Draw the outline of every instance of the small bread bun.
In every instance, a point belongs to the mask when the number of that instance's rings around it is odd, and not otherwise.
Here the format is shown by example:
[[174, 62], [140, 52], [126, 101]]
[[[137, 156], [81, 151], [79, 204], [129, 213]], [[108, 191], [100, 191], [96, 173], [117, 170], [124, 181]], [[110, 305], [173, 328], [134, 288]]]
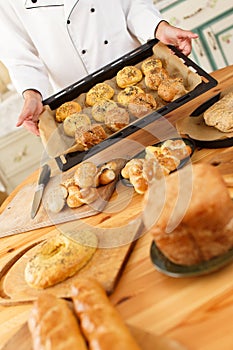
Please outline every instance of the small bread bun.
[[76, 143], [83, 146], [85, 151], [89, 149], [93, 146], [99, 144], [99, 143], [107, 138], [107, 135], [104, 129], [101, 125], [97, 124], [93, 124], [88, 127], [78, 127], [75, 133], [75, 137]]
[[91, 121], [88, 115], [81, 113], [76, 113], [69, 116], [64, 120], [63, 125], [64, 131], [67, 136], [74, 137], [76, 129], [80, 126], [89, 126], [91, 123]]
[[106, 83], [98, 83], [87, 92], [86, 97], [86, 101], [87, 105], [92, 106], [97, 102], [102, 99], [104, 98], [107, 99], [111, 99], [114, 95], [115, 91], [114, 90], [111, 86]]
[[140, 80], [141, 81], [143, 76], [141, 70], [134, 66], [127, 66], [117, 72], [116, 79], [117, 85], [121, 88], [125, 88], [129, 86], [137, 84]]
[[108, 128], [112, 131], [115, 132], [121, 130], [121, 129], [129, 124], [130, 120], [129, 114], [126, 109], [118, 107], [117, 107], [113, 109], [112, 109], [106, 114], [105, 119], [105, 123]]
[[145, 85], [152, 90], [158, 90], [158, 88], [162, 81], [169, 78], [169, 75], [167, 71], [163, 68], [155, 68], [153, 69], [148, 71], [146, 75], [145, 76]]
[[89, 187], [87, 188], [81, 188], [80, 191], [80, 201], [84, 204], [90, 204], [97, 200], [99, 197], [99, 195], [97, 189], [93, 187]]
[[182, 79], [178, 78], [168, 78], [170, 79], [165, 79], [162, 81], [161, 82], [158, 88], [158, 96], [161, 97], [164, 101], [169, 102], [170, 102], [182, 96], [187, 93], [187, 92], [183, 84], [183, 83]]
[[74, 178], [75, 184], [82, 188], [92, 187], [94, 185], [94, 181], [97, 171], [97, 167], [94, 163], [90, 162], [83, 162], [78, 165], [77, 169], [74, 174]]
[[70, 102], [66, 102], [59, 107], [58, 108], [56, 111], [55, 117], [56, 121], [60, 123], [64, 121], [67, 117], [75, 113], [77, 113], [81, 111], [82, 109], [79, 103], [78, 103], [74, 101], [68, 101]]
[[130, 86], [128, 87], [127, 87], [122, 91], [119, 92], [117, 96], [117, 98], [118, 102], [124, 105], [127, 105], [135, 96], [139, 94], [144, 93], [144, 91], [140, 88], [136, 86]]
[[106, 99], [101, 99], [93, 105], [92, 110], [92, 115], [94, 119], [98, 122], [104, 123], [105, 117], [109, 111], [116, 107], [117, 107], [117, 103], [112, 100]]
[[157, 103], [155, 99], [151, 94], [145, 93], [140, 93], [131, 99], [130, 103], [128, 105], [128, 109], [131, 114], [139, 118], [149, 113], [157, 107]]
[[141, 69], [145, 76], [150, 70], [151, 70], [155, 68], [162, 68], [162, 61], [159, 59], [154, 58], [156, 57], [150, 57], [148, 58], [142, 62], [141, 67]]
[[104, 185], [108, 184], [113, 181], [116, 177], [116, 175], [113, 169], [104, 168], [99, 175], [99, 183], [100, 185]]
[[70, 208], [77, 208], [83, 205], [84, 204], [80, 199], [81, 195], [80, 192], [80, 188], [78, 186], [74, 185], [68, 187], [68, 196], [66, 200], [67, 204]]

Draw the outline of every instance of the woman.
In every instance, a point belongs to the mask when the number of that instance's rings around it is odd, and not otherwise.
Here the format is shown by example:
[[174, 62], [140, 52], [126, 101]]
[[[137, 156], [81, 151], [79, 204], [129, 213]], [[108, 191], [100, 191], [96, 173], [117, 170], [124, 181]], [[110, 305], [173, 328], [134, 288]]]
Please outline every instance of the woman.
[[30, 131], [39, 135], [37, 123], [43, 109], [42, 100], [52, 94], [77, 81], [149, 40], [155, 37], [164, 43], [173, 45], [187, 55], [191, 52], [191, 40], [197, 37], [196, 34], [172, 26], [162, 19], [161, 15], [154, 5], [152, 0], [30, 0], [6, 0], [0, 4], [0, 28], [1, 32], [0, 45], [0, 59], [8, 69], [13, 83], [19, 93], [23, 94], [24, 100], [24, 105], [16, 126], [24, 125]]

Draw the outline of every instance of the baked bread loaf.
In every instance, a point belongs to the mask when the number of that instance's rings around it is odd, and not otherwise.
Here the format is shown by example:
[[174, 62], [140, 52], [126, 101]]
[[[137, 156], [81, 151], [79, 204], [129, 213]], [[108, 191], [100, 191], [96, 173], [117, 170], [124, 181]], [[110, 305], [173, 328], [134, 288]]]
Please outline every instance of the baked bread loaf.
[[106, 99], [101, 99], [93, 105], [92, 110], [92, 115], [93, 117], [97, 122], [104, 123], [105, 117], [109, 111], [117, 107], [117, 103], [112, 100]]
[[91, 125], [91, 121], [88, 115], [87, 115], [83, 113], [76, 113], [69, 116], [65, 119], [63, 123], [63, 127], [64, 131], [67, 136], [74, 137], [75, 135], [76, 129], [81, 126], [87, 126]]
[[85, 126], [79, 127], [76, 129], [75, 136], [75, 140], [77, 144], [83, 146], [84, 150], [88, 150], [89, 149], [93, 146], [100, 143], [101, 142], [108, 137], [104, 129], [101, 125], [97, 124], [92, 124], [89, 126]]
[[56, 121], [60, 123], [64, 121], [67, 117], [75, 113], [79, 113], [82, 109], [80, 104], [74, 101], [69, 101], [67, 102], [66, 102], [59, 107], [58, 107], [56, 111], [55, 116]]
[[86, 101], [87, 105], [92, 106], [97, 102], [102, 99], [104, 98], [107, 99], [111, 99], [114, 95], [115, 91], [114, 90], [109, 84], [105, 83], [98, 83], [87, 92], [86, 97]]
[[[163, 209], [157, 221], [152, 228], [151, 232], [157, 246], [168, 259], [176, 264], [190, 266], [209, 260], [226, 252], [233, 247], [233, 203], [231, 199], [227, 188], [220, 173], [217, 168], [207, 164], [197, 164], [192, 166], [192, 175], [190, 178], [190, 167], [186, 167], [166, 177], [166, 200], [163, 204]], [[152, 212], [149, 208], [153, 209], [155, 200], [159, 208], [159, 197], [157, 190], [159, 185], [155, 181], [145, 198], [148, 210], [144, 210], [144, 220], [145, 224], [150, 219]], [[174, 212], [179, 213], [179, 218], [173, 217], [173, 229], [168, 231], [167, 226]], [[187, 202], [187, 195], [190, 191], [190, 198]]]
[[150, 57], [148, 58], [142, 62], [141, 67], [141, 69], [145, 76], [150, 70], [152, 70], [156, 68], [162, 68], [162, 61], [159, 59], [154, 58], [156, 57]]
[[163, 68], [155, 68], [148, 71], [145, 76], [145, 85], [152, 90], [158, 90], [158, 88], [162, 81], [163, 81], [169, 78], [169, 75], [167, 71]]
[[129, 86], [134, 85], [141, 81], [143, 76], [141, 70], [138, 68], [134, 66], [127, 66], [117, 72], [116, 79], [117, 85], [121, 88], [125, 88]]
[[130, 120], [129, 114], [127, 110], [123, 108], [117, 107], [113, 109], [112, 109], [106, 114], [105, 119], [105, 124], [112, 132], [116, 132], [120, 130], [129, 124]]
[[75, 232], [76, 239], [79, 243], [68, 238], [61, 234], [57, 234], [39, 245], [33, 257], [27, 262], [25, 269], [25, 279], [28, 285], [34, 288], [43, 289], [56, 284], [64, 280], [78, 272], [81, 268], [85, 266], [95, 253], [98, 244], [96, 235], [90, 231]]
[[137, 86], [130, 86], [126, 88], [118, 93], [117, 98], [118, 102], [124, 105], [127, 105], [135, 96], [139, 94], [144, 93], [144, 91], [140, 88]]
[[205, 122], [208, 126], [212, 126], [221, 131], [222, 132], [232, 132], [233, 130], [233, 92], [230, 92], [223, 97], [217, 102], [210, 107], [204, 112], [203, 117]]
[[181, 78], [168, 78], [161, 81], [158, 87], [158, 96], [167, 102], [170, 102], [182, 96], [187, 93], [187, 91], [184, 86], [183, 81]]
[[86, 350], [88, 349], [75, 316], [65, 300], [59, 299], [53, 295], [45, 292], [40, 295], [34, 303], [28, 318], [28, 326], [31, 334], [33, 346], [33, 350], [43, 350], [47, 349], [52, 350]]
[[128, 329], [121, 318], [121, 316], [113, 306], [107, 296], [104, 289], [97, 281], [90, 279], [79, 279], [72, 287], [72, 298], [75, 312], [80, 322], [80, 327], [88, 343], [90, 350], [139, 350], [139, 347]]

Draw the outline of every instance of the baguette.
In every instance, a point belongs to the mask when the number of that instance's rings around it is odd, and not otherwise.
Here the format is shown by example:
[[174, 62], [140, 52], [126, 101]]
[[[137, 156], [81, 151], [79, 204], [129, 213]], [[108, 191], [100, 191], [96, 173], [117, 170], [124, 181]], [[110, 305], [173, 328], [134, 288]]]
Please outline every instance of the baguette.
[[74, 314], [69, 307], [66, 301], [58, 298], [48, 293], [43, 292], [34, 303], [28, 318], [28, 327], [32, 337], [33, 349], [36, 350], [87, 350], [86, 342], [83, 337], [78, 323]]
[[111, 303], [101, 285], [96, 281], [91, 279], [87, 280], [80, 279], [76, 284], [72, 286], [72, 297], [75, 312], [80, 321], [80, 327], [88, 343], [90, 350], [140, 350], [140, 349], [130, 332], [122, 320], [120, 315]]

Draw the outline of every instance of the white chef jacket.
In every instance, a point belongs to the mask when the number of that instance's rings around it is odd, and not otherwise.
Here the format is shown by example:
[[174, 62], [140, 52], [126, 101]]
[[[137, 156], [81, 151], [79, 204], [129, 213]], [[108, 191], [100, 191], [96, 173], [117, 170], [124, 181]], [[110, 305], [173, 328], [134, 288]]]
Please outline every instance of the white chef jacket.
[[0, 59], [7, 66], [13, 83], [19, 93], [29, 89], [34, 89], [40, 91], [43, 98], [48, 97], [52, 92], [56, 92], [79, 80], [130, 51], [154, 37], [154, 32], [157, 26], [162, 19], [160, 13], [155, 7], [152, 0], [25, 0], [0, 0]]

